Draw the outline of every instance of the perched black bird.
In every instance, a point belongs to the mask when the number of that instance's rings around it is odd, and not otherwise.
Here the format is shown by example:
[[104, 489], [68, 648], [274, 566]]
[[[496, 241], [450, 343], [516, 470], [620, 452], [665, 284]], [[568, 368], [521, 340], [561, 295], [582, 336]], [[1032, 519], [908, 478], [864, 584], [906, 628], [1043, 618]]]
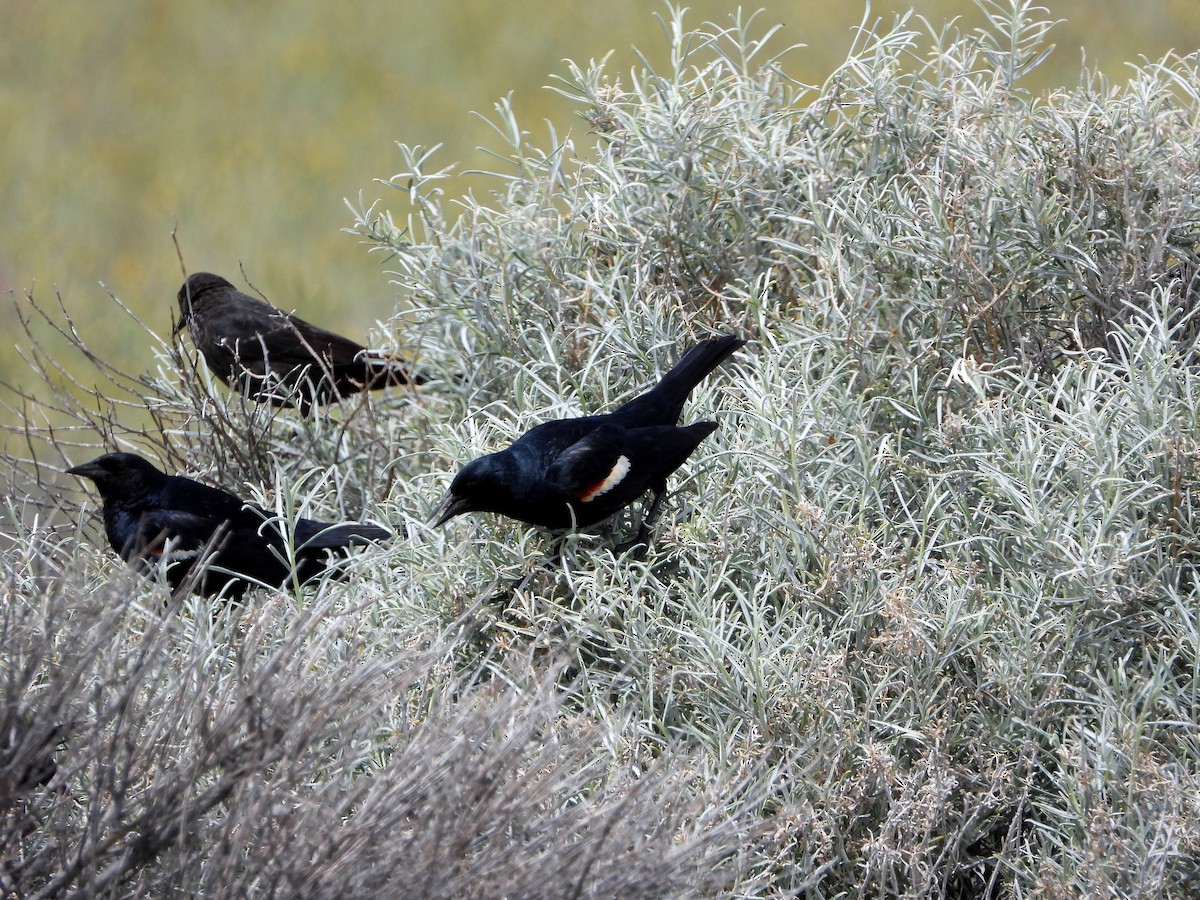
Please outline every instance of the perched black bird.
[[716, 422], [701, 422], [682, 427], [677, 424], [690, 391], [707, 375], [746, 342], [738, 337], [726, 336], [705, 340], [690, 349], [655, 387], [608, 414], [548, 422], [531, 429], [505, 450], [473, 460], [454, 478], [449, 491], [433, 514], [435, 526], [467, 511], [494, 512], [549, 529], [584, 527], [606, 520], [649, 490], [655, 495], [634, 543], [644, 543], [659, 511], [667, 479], [717, 426]]
[[185, 327], [211, 370], [226, 383], [258, 401], [278, 406], [295, 406], [303, 410], [359, 392], [397, 385], [422, 383], [428, 379], [398, 361], [371, 350], [354, 341], [311, 324], [298, 317], [241, 292], [221, 276], [198, 272], [188, 277], [177, 295], [182, 316], [174, 328], [176, 334]]
[[[112, 549], [135, 568], [148, 574], [165, 561], [168, 580], [174, 590], [195, 577], [193, 590], [207, 597], [223, 591], [235, 600], [254, 584], [282, 587], [292, 584], [293, 569], [287, 558], [288, 543], [278, 521], [271, 521], [267, 512], [227, 492], [184, 477], [166, 475], [141, 456], [124, 452], [107, 454], [66, 471], [94, 481], [102, 499], [105, 530]], [[381, 527], [354, 523], [336, 524], [300, 518], [294, 522], [295, 576], [301, 583], [320, 575], [335, 556], [345, 556], [349, 547], [389, 539], [392, 534]], [[209, 567], [201, 572], [191, 572], [197, 559]]]

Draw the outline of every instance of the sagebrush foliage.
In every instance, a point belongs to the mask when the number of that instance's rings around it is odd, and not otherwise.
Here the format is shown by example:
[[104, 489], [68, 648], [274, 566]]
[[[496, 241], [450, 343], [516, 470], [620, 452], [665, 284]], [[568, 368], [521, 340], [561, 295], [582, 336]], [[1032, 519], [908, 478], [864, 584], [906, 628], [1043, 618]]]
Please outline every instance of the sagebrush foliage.
[[[239, 821], [242, 857], [208, 857], [180, 831], [111, 883], [116, 894], [221, 880], [236, 870], [261, 894], [332, 891], [331, 882], [277, 880], [334, 846], [340, 874], [388, 855], [396, 864], [360, 891], [403, 894], [405, 876], [450, 893], [520, 894], [522, 865], [546, 878], [543, 895], [662, 895], [975, 897], [1190, 896], [1200, 882], [1199, 605], [1197, 601], [1200, 372], [1195, 368], [1200, 76], [1192, 56], [1139, 66], [1121, 87], [1086, 72], [1077, 87], [1033, 97], [1021, 81], [1048, 51], [1049, 22], [1029, 3], [982, 3], [990, 24], [978, 34], [918, 30], [910, 19], [860, 32], [844, 64], [819, 86], [795, 84], [754, 21], [689, 29], [676, 9], [663, 22], [674, 56], [666, 72], [572, 66], [557, 87], [580, 106], [585, 125], [538, 146], [500, 103], [495, 120], [505, 166], [490, 197], [443, 198], [430, 152], [401, 145], [405, 169], [388, 182], [406, 193], [409, 213], [358, 208], [356, 228], [389, 262], [406, 304], [384, 334], [445, 380], [301, 417], [229, 398], [180, 348], [160, 343], [159, 370], [133, 378], [116, 373], [78, 400], [43, 357], [17, 418], [28, 453], [9, 452], [10, 469], [40, 478], [88, 445], [141, 446], [176, 468], [252, 492], [283, 515], [368, 516], [408, 536], [358, 563], [351, 579], [295, 601], [266, 596], [212, 631], [205, 610], [158, 629], [204, 630], [218, 662], [231, 653], [252, 670], [295, 653], [285, 693], [331, 709], [320, 725], [282, 732], [278, 772], [303, 755], [295, 776], [197, 810], [189, 836]], [[505, 604], [488, 603], [498, 586], [545, 562], [546, 537], [514, 523], [478, 515], [432, 533], [422, 521], [457, 466], [549, 417], [601, 410], [648, 385], [695, 336], [736, 330], [755, 342], [696, 391], [689, 411], [722, 424], [674, 479], [657, 544], [645, 562], [613, 554], [607, 535], [578, 535]], [[158, 618], [161, 588], [127, 582], [110, 559], [40, 525], [32, 503], [14, 511], [14, 545], [106, 581], [90, 598], [100, 610], [132, 600], [137, 613], [106, 631], [114, 655]], [[100, 814], [68, 732], [56, 754], [60, 775], [22, 795], [22, 823], [52, 815], [63, 831], [7, 832], [26, 859]], [[12, 598], [89, 595], [82, 582], [6, 562]], [[523, 740], [461, 773], [459, 732], [477, 720]], [[485, 824], [457, 802], [486, 768], [512, 774], [503, 808]], [[46, 665], [18, 684], [12, 722], [39, 718], [36, 687], [72, 667]], [[209, 671], [165, 640], [162, 691]], [[291, 830], [266, 839], [274, 785], [297, 796]], [[326, 624], [247, 638], [282, 610]], [[447, 843], [430, 869], [415, 854], [431, 821]], [[47, 389], [74, 430], [38, 422]], [[394, 663], [398, 649], [429, 648], [438, 664]], [[402, 820], [359, 792], [372, 791], [415, 810]], [[120, 741], [172, 723], [130, 718]], [[346, 814], [338, 824], [303, 811], [316, 799]], [[387, 688], [371, 680], [378, 668], [409, 673]], [[186, 747], [202, 717], [173, 723]], [[438, 715], [414, 714], [414, 699], [433, 695]], [[426, 760], [419, 782], [399, 779], [415, 757]], [[544, 746], [562, 747], [564, 768], [543, 761]], [[75, 523], [85, 514], [60, 493], [55, 500]], [[150, 757], [132, 780], [158, 785]], [[50, 866], [29, 881], [28, 892], [53, 883]], [[463, 858], [505, 873], [492, 884]], [[92, 800], [64, 810], [54, 791]], [[656, 802], [673, 790], [682, 806], [660, 812]], [[144, 396], [152, 416], [129, 425]], [[305, 694], [313, 678], [343, 684]]]

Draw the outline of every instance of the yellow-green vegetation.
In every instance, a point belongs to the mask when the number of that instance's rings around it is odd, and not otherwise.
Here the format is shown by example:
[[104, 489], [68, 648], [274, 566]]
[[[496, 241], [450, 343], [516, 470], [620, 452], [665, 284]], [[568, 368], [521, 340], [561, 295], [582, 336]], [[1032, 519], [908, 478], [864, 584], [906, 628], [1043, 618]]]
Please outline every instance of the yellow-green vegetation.
[[[931, 34], [913, 19], [862, 34], [811, 89], [777, 67], [766, 17], [713, 27], [672, 14], [654, 71], [565, 64], [560, 101], [588, 128], [524, 139], [520, 113], [496, 113], [493, 151], [512, 162], [463, 197], [417, 147], [397, 147], [394, 190], [348, 222], [379, 253], [406, 304], [383, 331], [419, 344], [428, 383], [299, 415], [232, 395], [185, 353], [146, 334], [111, 304], [102, 307], [155, 362], [126, 375], [66, 337], [64, 357], [92, 392], [62, 389], [54, 368], [29, 366], [5, 473], [4, 603], [0, 615], [0, 891], [17, 896], [829, 897], [936, 898], [1196, 897], [1200, 890], [1200, 304], [1200, 67], [1195, 56], [1145, 64], [1116, 86], [1087, 74], [1044, 96], [1030, 88], [1053, 32], [1036, 8], [981, 0], [982, 32]], [[464, 516], [435, 531], [426, 518], [458, 467], [548, 418], [606, 409], [646, 388], [697, 336], [734, 331], [752, 340], [696, 390], [684, 417], [720, 423], [673, 479], [655, 544], [643, 559], [614, 550], [633, 522], [567, 537], [559, 555], [546, 534], [491, 515]], [[171, 469], [232, 489], [290, 523], [300, 516], [380, 522], [398, 538], [352, 560], [345, 581], [320, 581], [294, 594], [252, 590], [237, 608], [181, 596], [126, 570], [98, 532], [94, 497], [57, 474], [103, 449], [138, 449]], [[54, 428], [43, 425], [37, 397], [58, 406]], [[64, 317], [50, 307], [36, 335]]]
[[[603, 4], [563, 3], [335, 4], [297, 0], [284, 8], [242, 3], [102, 3], [70, 0], [57, 3], [0, 3], [0, 121], [0, 166], [6, 174], [0, 189], [0, 291], [34, 292], [48, 302], [56, 285], [85, 327], [88, 343], [106, 359], [135, 371], [150, 364], [147, 348], [129, 340], [124, 321], [109, 316], [100, 281], [151, 324], [164, 330], [181, 273], [169, 235], [176, 226], [188, 268], [215, 271], [240, 282], [239, 264], [272, 301], [361, 336], [392, 313], [398, 300], [381, 271], [382, 255], [363, 260], [364, 248], [339, 230], [352, 223], [342, 199], [382, 196], [374, 181], [402, 167], [393, 142], [444, 146], [437, 163], [464, 170], [499, 165], [474, 149], [491, 141], [490, 131], [472, 112], [491, 114], [494, 103], [510, 93], [524, 127], [541, 136], [545, 117], [561, 134], [586, 130], [569, 104], [543, 88], [567, 57], [583, 62], [613, 51], [610, 69], [618, 77], [636, 61], [635, 44], [654, 66], [667, 62], [652, 4], [623, 0]], [[1119, 81], [1129, 77], [1123, 61], [1200, 46], [1200, 9], [1186, 1], [1147, 3], [1058, 0], [1050, 12], [1067, 21], [1053, 34], [1061, 49], [1029, 83], [1036, 88], [1075, 80], [1080, 46]], [[783, 24], [775, 45], [807, 44], [781, 62], [794, 78], [820, 82], [844, 56], [863, 9], [852, 4], [805, 4], [763, 0], [766, 18]], [[936, 23], [960, 14], [969, 28], [982, 22], [977, 10], [959, 0], [873, 2], [870, 15], [886, 22], [910, 6]], [[14, 311], [0, 303], [0, 378], [21, 380], [14, 350]], [[700, 0], [690, 4], [692, 21], [725, 22], [735, 3]], [[451, 197], [468, 188], [494, 190], [488, 181], [461, 177], [445, 186]]]

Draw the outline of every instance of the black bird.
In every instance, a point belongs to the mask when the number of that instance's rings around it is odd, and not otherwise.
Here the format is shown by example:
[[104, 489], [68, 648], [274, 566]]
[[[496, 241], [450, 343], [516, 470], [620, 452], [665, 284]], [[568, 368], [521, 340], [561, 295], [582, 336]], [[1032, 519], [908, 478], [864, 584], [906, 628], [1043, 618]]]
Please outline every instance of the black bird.
[[668, 478], [718, 425], [714, 422], [701, 422], [681, 427], [677, 424], [691, 389], [746, 342], [731, 335], [705, 340], [691, 348], [654, 388], [626, 403], [611, 413], [544, 423], [530, 430], [506, 449], [471, 461], [453, 480], [450, 489], [433, 514], [435, 526], [466, 512], [495, 512], [550, 530], [589, 526], [609, 518], [650, 490], [655, 494], [632, 546], [646, 541], [648, 530], [656, 520]]
[[207, 272], [189, 275], [178, 294], [181, 316], [174, 330], [175, 335], [187, 326], [193, 342], [217, 377], [256, 400], [278, 406], [295, 406], [306, 412], [312, 405], [328, 403], [358, 392], [396, 385], [424, 383], [428, 379], [402, 363], [340, 335], [330, 332], [240, 291], [222, 277]]
[[[102, 499], [105, 530], [111, 547], [133, 567], [150, 575], [161, 562], [167, 564], [167, 579], [174, 590], [186, 583], [205, 597], [224, 591], [230, 598], [239, 599], [247, 588], [260, 584], [277, 587], [290, 586], [294, 577], [302, 583], [320, 575], [336, 557], [345, 557], [349, 547], [389, 539], [392, 533], [377, 526], [353, 523], [337, 524], [301, 518], [294, 522], [295, 571], [288, 559], [288, 543], [278, 521], [273, 521], [266, 511], [225, 491], [181, 476], [168, 476], [137, 454], [119, 452], [104, 455], [66, 471], [94, 481]], [[198, 560], [208, 568], [192, 572]]]

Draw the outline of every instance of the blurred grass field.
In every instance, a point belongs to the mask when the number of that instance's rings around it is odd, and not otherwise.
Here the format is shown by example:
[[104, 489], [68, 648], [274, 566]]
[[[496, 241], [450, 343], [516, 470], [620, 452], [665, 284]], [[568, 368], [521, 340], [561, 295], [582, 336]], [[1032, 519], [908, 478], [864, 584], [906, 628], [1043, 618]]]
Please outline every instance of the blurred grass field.
[[[435, 160], [460, 172], [447, 191], [490, 190], [488, 180], [461, 174], [473, 168], [503, 169], [476, 146], [493, 144], [488, 126], [471, 112], [486, 113], [510, 91], [521, 121], [534, 130], [547, 118], [560, 131], [586, 128], [564, 97], [544, 89], [567, 57], [581, 61], [613, 51], [616, 72], [634, 63], [633, 46], [666, 52], [656, 36], [658, 4], [621, 0], [607, 4], [493, 4], [470, 0], [437, 6], [295, 2], [280, 8], [228, 2], [99, 4], [70, 0], [55, 4], [12, 2], [0, 5], [5, 52], [0, 63], [0, 161], [7, 175], [0, 190], [5, 213], [0, 229], [0, 288], [7, 296], [0, 312], [0, 378], [21, 384], [23, 366], [13, 347], [21, 338], [14, 308], [29, 290], [43, 303], [58, 289], [98, 355], [124, 370], [139, 371], [151, 365], [149, 350], [126, 340], [127, 321], [115, 316], [100, 282], [154, 327], [166, 331], [182, 275], [170, 234], [175, 229], [188, 270], [216, 270], [242, 285], [239, 264], [272, 301], [357, 337], [393, 312], [397, 299], [384, 274], [384, 262], [340, 230], [352, 222], [342, 198], [383, 199], [384, 205], [402, 214], [405, 199], [374, 182], [400, 168], [394, 142], [444, 146]], [[1039, 88], [1076, 81], [1082, 52], [1118, 82], [1126, 78], [1124, 61], [1194, 50], [1200, 42], [1200, 10], [1195, 3], [1074, 0], [1051, 3], [1051, 14], [1066, 19], [1051, 36], [1059, 48], [1040, 72]], [[773, 45], [807, 44], [791, 55], [792, 76], [817, 83], [842, 59], [863, 9], [764, 1], [763, 22], [785, 22]], [[936, 23], [961, 12], [968, 26], [978, 15], [968, 2], [902, 2], [873, 3], [872, 15], [887, 20], [908, 7]], [[691, 21], [727, 21], [736, 4], [706, 0], [692, 3]]]

